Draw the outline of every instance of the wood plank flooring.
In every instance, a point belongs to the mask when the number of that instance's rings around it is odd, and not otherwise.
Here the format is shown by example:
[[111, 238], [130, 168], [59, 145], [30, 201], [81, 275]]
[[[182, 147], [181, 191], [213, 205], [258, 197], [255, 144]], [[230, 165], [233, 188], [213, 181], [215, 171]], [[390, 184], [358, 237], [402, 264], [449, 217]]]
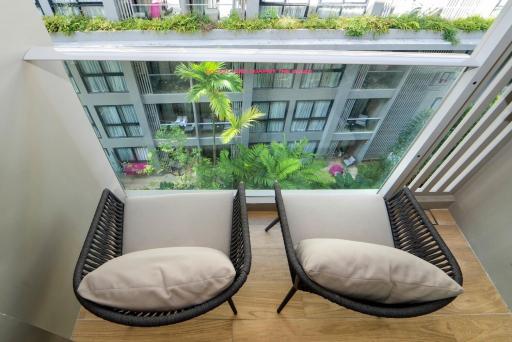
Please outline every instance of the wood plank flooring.
[[368, 316], [342, 308], [312, 294], [298, 292], [279, 316], [274, 312], [291, 285], [279, 224], [266, 234], [263, 229], [276, 215], [272, 212], [250, 212], [251, 241], [253, 249], [253, 264], [248, 281], [234, 298], [239, 312], [238, 316], [233, 316], [226, 303], [212, 312], [190, 321], [171, 326], [156, 328], [133, 328], [106, 322], [83, 310], [76, 323], [73, 339], [77, 341], [149, 341], [153, 342], [164, 341], [376, 341], [512, 341], [512, 315], [484, 271], [450, 214], [447, 210], [435, 209], [428, 213], [429, 218], [436, 224], [439, 231], [457, 258], [463, 271], [465, 292], [444, 309], [430, 315], [412, 319], [387, 319]]

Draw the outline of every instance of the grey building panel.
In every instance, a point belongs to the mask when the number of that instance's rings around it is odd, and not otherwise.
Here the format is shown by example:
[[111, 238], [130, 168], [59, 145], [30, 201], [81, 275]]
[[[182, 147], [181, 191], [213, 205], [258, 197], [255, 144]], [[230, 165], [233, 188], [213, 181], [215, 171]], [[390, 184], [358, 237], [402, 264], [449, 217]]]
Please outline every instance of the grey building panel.
[[390, 108], [386, 117], [383, 121], [374, 138], [364, 158], [370, 159], [379, 158], [388, 154], [396, 143], [399, 135], [407, 126], [420, 112], [420, 105], [424, 99], [433, 80], [437, 72], [432, 68], [419, 66], [413, 68], [407, 77], [401, 91]]
[[144, 106], [148, 122], [149, 125], [151, 130], [152, 136], [160, 129], [160, 122], [158, 110], [156, 105], [154, 104], [145, 104]]

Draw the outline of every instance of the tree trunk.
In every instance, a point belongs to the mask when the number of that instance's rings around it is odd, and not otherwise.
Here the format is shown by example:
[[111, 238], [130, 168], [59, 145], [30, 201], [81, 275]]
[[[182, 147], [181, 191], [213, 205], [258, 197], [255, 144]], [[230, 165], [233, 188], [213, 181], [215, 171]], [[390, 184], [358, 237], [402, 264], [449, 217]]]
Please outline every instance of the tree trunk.
[[212, 120], [213, 126], [212, 130], [213, 138], [213, 147], [212, 145], [213, 156], [212, 160], [214, 167], [216, 164], [216, 118], [215, 114], [212, 114]]

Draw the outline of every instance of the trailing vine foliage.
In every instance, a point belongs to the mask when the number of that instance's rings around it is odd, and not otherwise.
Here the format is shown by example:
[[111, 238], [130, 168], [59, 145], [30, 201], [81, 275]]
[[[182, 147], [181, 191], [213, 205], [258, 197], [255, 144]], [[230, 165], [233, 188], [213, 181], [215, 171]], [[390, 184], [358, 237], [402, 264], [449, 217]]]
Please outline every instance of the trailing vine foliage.
[[139, 30], [162, 31], [189, 32], [208, 31], [214, 29], [255, 31], [269, 29], [308, 29], [312, 30], [323, 29], [342, 30], [347, 36], [358, 37], [368, 34], [383, 34], [392, 29], [411, 31], [427, 30], [442, 33], [443, 38], [453, 44], [458, 42], [458, 32], [462, 31], [466, 32], [485, 31], [491, 26], [493, 19], [486, 19], [479, 16], [475, 16], [453, 20], [444, 19], [438, 16], [421, 16], [414, 14], [384, 17], [364, 15], [365, 16], [320, 18], [316, 16], [311, 16], [306, 19], [298, 19], [286, 17], [277, 18], [276, 13], [269, 13], [260, 18], [254, 19], [241, 19], [235, 12], [229, 17], [218, 22], [213, 22], [207, 17], [194, 14], [182, 14], [165, 17], [161, 19], [150, 19], [134, 18], [118, 21], [111, 21], [101, 17], [69, 16], [56, 15], [44, 17], [44, 22], [48, 31], [53, 34], [59, 32], [69, 35], [78, 32]]

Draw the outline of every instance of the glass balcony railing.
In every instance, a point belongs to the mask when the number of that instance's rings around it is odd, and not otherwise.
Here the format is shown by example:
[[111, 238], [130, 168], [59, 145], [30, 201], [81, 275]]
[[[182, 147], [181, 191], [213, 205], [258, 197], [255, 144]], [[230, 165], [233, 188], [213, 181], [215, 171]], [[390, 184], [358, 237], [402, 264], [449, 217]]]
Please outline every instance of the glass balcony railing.
[[131, 3], [132, 17], [136, 18], [155, 19], [180, 13], [179, 3], [174, 5], [163, 3], [138, 4], [137, 4]]
[[359, 118], [351, 118], [347, 119], [343, 132], [374, 132], [379, 124], [380, 119], [376, 118], [367, 118], [361, 117]]
[[[290, 188], [379, 188], [448, 92], [464, 68], [441, 66], [359, 65], [229, 62], [219, 74], [234, 70], [245, 77], [242, 91], [226, 94], [230, 100], [235, 119], [226, 120], [217, 116], [204, 96], [199, 103], [191, 104], [186, 93], [190, 90], [190, 80], [180, 78], [175, 72], [180, 62], [130, 62], [108, 63], [99, 61], [90, 65], [104, 66], [107, 73], [113, 69], [125, 78], [126, 93], [104, 93], [99, 97], [84, 87], [85, 82], [77, 82], [79, 97], [89, 113], [89, 119], [121, 180], [127, 189], [196, 189], [231, 188], [239, 181], [244, 181], [250, 189], [267, 189], [276, 178]], [[88, 76], [79, 68], [83, 63], [68, 63], [69, 75], [76, 80]], [[259, 114], [250, 125], [238, 126], [251, 107]], [[145, 92], [143, 85], [151, 81], [152, 92]], [[293, 172], [282, 172], [283, 168], [293, 164]], [[137, 69], [137, 74], [124, 71], [129, 68]], [[136, 124], [137, 134], [130, 134]], [[120, 137], [121, 130], [127, 133]]]
[[366, 1], [346, 3], [338, 2], [331, 2], [325, 3], [321, 2], [316, 5], [311, 5], [309, 1], [302, 1], [298, 0], [294, 2], [288, 1], [260, 1], [260, 11], [259, 13], [261, 18], [282, 17], [286, 17], [302, 19], [312, 16], [316, 16], [323, 18], [346, 16], [354, 16], [366, 14], [367, 5]]
[[148, 74], [151, 84], [153, 93], [157, 94], [172, 93], [182, 93], [187, 91], [190, 87], [190, 81], [181, 79], [180, 77], [174, 74], [158, 74], [154, 75]]
[[101, 17], [105, 16], [104, 8], [102, 1], [92, 1], [70, 0], [48, 0], [54, 14], [70, 16], [71, 15], [82, 15], [92, 17]]
[[[196, 137], [196, 129], [195, 131], [196, 124], [194, 123], [178, 123], [174, 122], [172, 123], [168, 123], [162, 122], [164, 123], [160, 123], [160, 127], [165, 130], [168, 129], [176, 127], [181, 129], [187, 137]], [[159, 137], [156, 133], [155, 135], [155, 139], [158, 140], [165, 140], [165, 137]]]
[[[211, 122], [203, 122], [197, 124], [200, 138], [209, 138], [213, 137], [213, 123]], [[216, 122], [215, 126], [216, 134], [217, 139], [219, 134], [220, 133], [221, 133], [226, 129], [230, 127], [230, 126], [229, 122]]]

